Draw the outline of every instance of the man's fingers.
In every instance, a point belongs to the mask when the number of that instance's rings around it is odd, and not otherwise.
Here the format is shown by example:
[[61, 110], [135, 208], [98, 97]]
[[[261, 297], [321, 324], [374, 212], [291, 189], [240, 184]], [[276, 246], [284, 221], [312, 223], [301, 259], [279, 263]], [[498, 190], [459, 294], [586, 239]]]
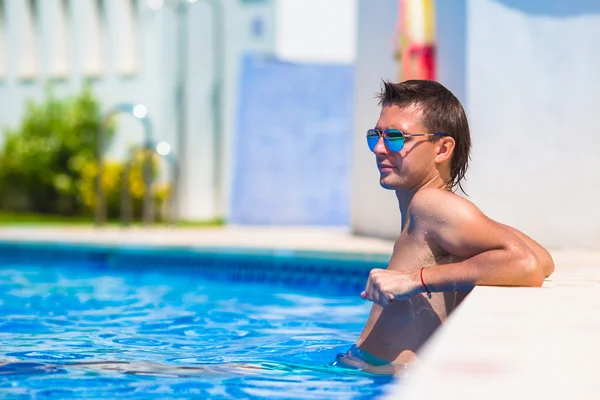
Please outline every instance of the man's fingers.
[[386, 295], [382, 293], [380, 293], [380, 303], [379, 303], [381, 307], [385, 308], [389, 303], [389, 301]]
[[373, 282], [373, 290], [375, 294], [377, 302], [377, 304], [382, 305], [385, 295], [382, 290], [382, 285], [381, 278], [377, 279], [377, 276], [374, 276], [372, 280]]
[[373, 302], [383, 307], [385, 307], [396, 299], [402, 299], [407, 298], [410, 294], [407, 284], [402, 279], [402, 273], [395, 271], [388, 271], [380, 269], [372, 269], [369, 274], [365, 289], [361, 294], [362, 298]]
[[366, 299], [372, 301], [373, 297], [372, 296], [372, 280], [370, 276], [369, 278], [366, 285], [365, 290]]
[[366, 300], [371, 301], [372, 301], [372, 293], [370, 289], [370, 285], [368, 283], [365, 289], [361, 294], [361, 297]]
[[370, 289], [367, 293], [367, 297], [369, 301], [375, 302], [375, 290], [374, 292], [372, 285]]
[[370, 271], [368, 280], [367, 281], [365, 289], [361, 294], [361, 296], [363, 299], [371, 301], [381, 306], [385, 307], [389, 302], [388, 296], [382, 292], [378, 278], [384, 270], [378, 269], [374, 269]]
[[374, 283], [373, 286], [373, 292], [374, 302], [379, 305], [383, 306], [384, 297], [385, 297], [384, 293], [382, 293], [381, 288], [379, 284]]

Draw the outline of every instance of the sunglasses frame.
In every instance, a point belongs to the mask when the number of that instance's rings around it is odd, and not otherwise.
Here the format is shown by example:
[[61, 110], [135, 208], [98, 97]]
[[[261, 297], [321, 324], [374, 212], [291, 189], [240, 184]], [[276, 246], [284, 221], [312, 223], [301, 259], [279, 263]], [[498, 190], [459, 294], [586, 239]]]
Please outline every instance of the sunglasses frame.
[[[398, 129], [387, 129], [383, 131], [375, 129], [369, 129], [366, 136], [369, 147], [373, 153], [380, 137], [382, 138], [387, 149], [393, 152], [399, 152], [403, 149], [406, 138], [413, 137], [437, 136], [442, 137], [449, 136], [448, 134], [440, 132], [430, 133], [421, 133], [411, 134], [405, 133]], [[376, 137], [377, 139], [373, 146], [369, 143], [369, 139]], [[390, 138], [389, 133], [394, 133], [395, 136], [391, 137]], [[398, 144], [393, 142], [398, 142]]]

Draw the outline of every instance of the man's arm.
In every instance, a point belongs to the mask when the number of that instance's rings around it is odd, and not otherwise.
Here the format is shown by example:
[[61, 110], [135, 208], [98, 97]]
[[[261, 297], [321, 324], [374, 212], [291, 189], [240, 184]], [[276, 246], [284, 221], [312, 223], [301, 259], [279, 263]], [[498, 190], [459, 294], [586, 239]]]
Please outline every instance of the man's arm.
[[[411, 221], [418, 225], [418, 230], [426, 231], [426, 239], [432, 247], [438, 247], [452, 255], [459, 257], [464, 261], [427, 268], [423, 272], [423, 279], [429, 290], [433, 292], [458, 291], [469, 290], [477, 285], [512, 286], [542, 286], [544, 275], [540, 261], [528, 245], [510, 230], [486, 217], [478, 208], [468, 201], [451, 193], [435, 189], [427, 189], [416, 194], [411, 205]], [[360, 296], [384, 306], [393, 299], [408, 298], [416, 293], [426, 291], [421, 282], [420, 269], [408, 271], [374, 270], [371, 274], [365, 290]]]
[[533, 250], [541, 264], [545, 277], [549, 277], [554, 271], [555, 267], [553, 259], [549, 252], [547, 250], [534, 240], [518, 230], [510, 226], [495, 222], [509, 230], [518, 237], [532, 250]]
[[512, 231], [488, 218], [474, 205], [465, 199], [444, 191], [431, 189], [421, 192], [414, 205], [414, 210], [419, 216], [420, 224], [427, 224], [428, 238], [448, 253], [463, 258], [461, 262], [443, 265], [423, 271], [424, 279], [430, 290], [441, 291], [454, 291], [466, 286], [484, 285], [503, 286], [541, 286], [544, 276], [541, 263], [533, 250]]

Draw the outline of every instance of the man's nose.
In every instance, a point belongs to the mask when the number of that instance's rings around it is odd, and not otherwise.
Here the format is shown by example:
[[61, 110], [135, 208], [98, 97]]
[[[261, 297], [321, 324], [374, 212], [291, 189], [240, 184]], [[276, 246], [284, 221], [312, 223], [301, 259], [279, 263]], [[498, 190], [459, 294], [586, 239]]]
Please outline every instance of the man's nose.
[[378, 141], [374, 149], [374, 153], [376, 154], [387, 155], [388, 151], [387, 147], [385, 145], [384, 141], [382, 137], [379, 137]]

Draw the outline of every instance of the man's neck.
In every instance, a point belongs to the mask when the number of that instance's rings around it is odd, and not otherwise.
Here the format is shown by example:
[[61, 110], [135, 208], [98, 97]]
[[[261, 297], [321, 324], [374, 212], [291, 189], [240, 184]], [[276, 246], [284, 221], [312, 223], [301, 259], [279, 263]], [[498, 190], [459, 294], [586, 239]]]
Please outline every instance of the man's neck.
[[425, 188], [430, 188], [447, 189], [448, 185], [438, 176], [437, 176], [430, 180], [426, 182], [422, 185], [416, 188], [408, 189], [402, 189], [396, 190], [396, 194], [398, 201], [400, 209], [401, 217], [401, 225], [403, 231], [410, 221], [410, 217], [408, 211], [413, 198], [416, 193], [421, 190]]

